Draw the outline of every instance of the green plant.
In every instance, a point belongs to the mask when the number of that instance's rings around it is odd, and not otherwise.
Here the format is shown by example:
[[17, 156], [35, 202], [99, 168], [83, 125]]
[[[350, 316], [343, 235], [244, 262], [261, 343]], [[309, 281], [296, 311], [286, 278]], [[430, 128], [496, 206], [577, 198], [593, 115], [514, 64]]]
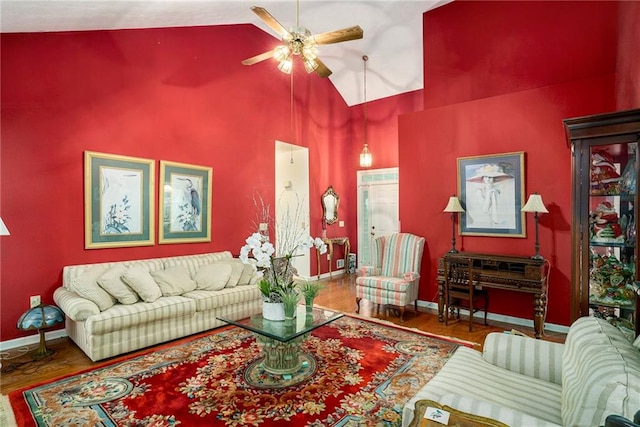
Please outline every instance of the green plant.
[[299, 301], [301, 297], [299, 293], [294, 289], [290, 291], [282, 290], [282, 289], [278, 292], [281, 300], [284, 305], [284, 310], [285, 316], [290, 318], [294, 317], [295, 311]]
[[306, 281], [301, 283], [298, 287], [299, 290], [305, 298], [305, 300], [312, 299], [316, 298], [320, 291], [324, 287], [318, 282], [314, 282]]

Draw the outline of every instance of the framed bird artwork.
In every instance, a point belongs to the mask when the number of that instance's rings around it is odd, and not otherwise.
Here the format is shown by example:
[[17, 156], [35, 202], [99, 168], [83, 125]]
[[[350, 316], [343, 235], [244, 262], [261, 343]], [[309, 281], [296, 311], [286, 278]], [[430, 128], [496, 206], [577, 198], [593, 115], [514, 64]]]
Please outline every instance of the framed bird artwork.
[[211, 205], [212, 183], [212, 167], [192, 165], [160, 160], [160, 179], [159, 198], [160, 202], [159, 229], [159, 244], [201, 242], [211, 242]]

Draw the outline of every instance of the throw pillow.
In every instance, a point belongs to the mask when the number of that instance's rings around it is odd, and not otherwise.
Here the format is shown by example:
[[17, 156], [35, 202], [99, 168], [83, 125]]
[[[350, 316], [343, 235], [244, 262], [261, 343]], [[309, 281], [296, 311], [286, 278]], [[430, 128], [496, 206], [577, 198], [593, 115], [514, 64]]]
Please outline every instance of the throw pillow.
[[633, 343], [633, 345], [636, 349], [640, 350], [640, 336], [638, 336]]
[[206, 290], [212, 290], [214, 291], [223, 289], [229, 280], [232, 273], [232, 269], [231, 265], [219, 263], [215, 263], [202, 266], [197, 271], [195, 279], [196, 281], [197, 289]]
[[127, 270], [122, 276], [123, 280], [146, 302], [154, 302], [163, 295], [158, 285], [145, 267], [141, 266], [135, 266], [127, 269]]
[[252, 277], [256, 271], [255, 267], [251, 264], [245, 264], [241, 262], [243, 261], [238, 260], [243, 266], [243, 270], [238, 282], [238, 286], [245, 285], [249, 285]]
[[105, 271], [106, 267], [100, 266], [96, 266], [86, 270], [80, 275], [71, 281], [71, 286], [72, 290], [82, 297], [91, 301], [96, 304], [101, 312], [113, 306], [117, 300], [98, 285], [97, 281]]
[[126, 272], [127, 268], [121, 264], [117, 264], [106, 271], [98, 280], [98, 285], [115, 298], [122, 304], [131, 304], [136, 303], [139, 299], [138, 295], [123, 281], [121, 276]]
[[212, 264], [223, 265], [227, 265], [231, 267], [231, 274], [225, 286], [227, 288], [233, 288], [237, 286], [243, 273], [244, 268], [245, 264], [244, 264], [238, 259], [231, 259], [223, 261], [216, 261]]
[[182, 295], [183, 293], [192, 291], [196, 289], [196, 283], [191, 278], [189, 270], [185, 266], [180, 265], [163, 270], [154, 271], [150, 273], [153, 278], [158, 285], [161, 291], [163, 296], [169, 296]]

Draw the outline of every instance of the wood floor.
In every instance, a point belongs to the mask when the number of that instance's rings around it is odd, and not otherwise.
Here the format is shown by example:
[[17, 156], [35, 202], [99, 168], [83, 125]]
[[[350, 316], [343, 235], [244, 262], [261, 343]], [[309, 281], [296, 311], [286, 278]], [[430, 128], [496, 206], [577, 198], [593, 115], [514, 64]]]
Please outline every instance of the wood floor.
[[[47, 341], [47, 347], [56, 351], [53, 355], [40, 361], [31, 361], [30, 352], [38, 348], [35, 344], [27, 348], [14, 349], [2, 354], [2, 369], [0, 373], [0, 393], [5, 394], [18, 389], [91, 368], [117, 360], [118, 357], [98, 362], [92, 362], [68, 337]], [[446, 326], [438, 321], [436, 312], [421, 310], [417, 315], [408, 309], [405, 313], [405, 321], [400, 323], [398, 317], [392, 313], [377, 313], [373, 310], [373, 317], [393, 322], [409, 328], [415, 328], [438, 335], [454, 337], [475, 343], [474, 348], [480, 349], [486, 335], [491, 332], [500, 332], [513, 329], [513, 325], [492, 322], [486, 327], [480, 322], [474, 323], [473, 332], [469, 332], [467, 319]], [[318, 305], [347, 313], [356, 312], [355, 293], [355, 275], [337, 275], [332, 279], [322, 279], [324, 288], [314, 302]], [[546, 332], [545, 339], [563, 343], [565, 336], [561, 333]], [[514, 328], [533, 336], [533, 328], [524, 328], [519, 326]]]

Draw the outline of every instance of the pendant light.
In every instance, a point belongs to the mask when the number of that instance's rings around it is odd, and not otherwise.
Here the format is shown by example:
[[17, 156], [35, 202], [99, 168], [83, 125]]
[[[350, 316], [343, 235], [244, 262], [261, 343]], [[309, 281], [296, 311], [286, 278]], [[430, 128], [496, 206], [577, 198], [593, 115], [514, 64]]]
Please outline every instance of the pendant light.
[[366, 95], [367, 91], [367, 66], [368, 56], [363, 54], [363, 64], [364, 73], [363, 71], [364, 100], [363, 105], [364, 127], [364, 146], [360, 154], [360, 166], [364, 168], [372, 167], [372, 155], [368, 148], [367, 137], [367, 130], [368, 125], [367, 120], [367, 107], [366, 109], [367, 97]]

